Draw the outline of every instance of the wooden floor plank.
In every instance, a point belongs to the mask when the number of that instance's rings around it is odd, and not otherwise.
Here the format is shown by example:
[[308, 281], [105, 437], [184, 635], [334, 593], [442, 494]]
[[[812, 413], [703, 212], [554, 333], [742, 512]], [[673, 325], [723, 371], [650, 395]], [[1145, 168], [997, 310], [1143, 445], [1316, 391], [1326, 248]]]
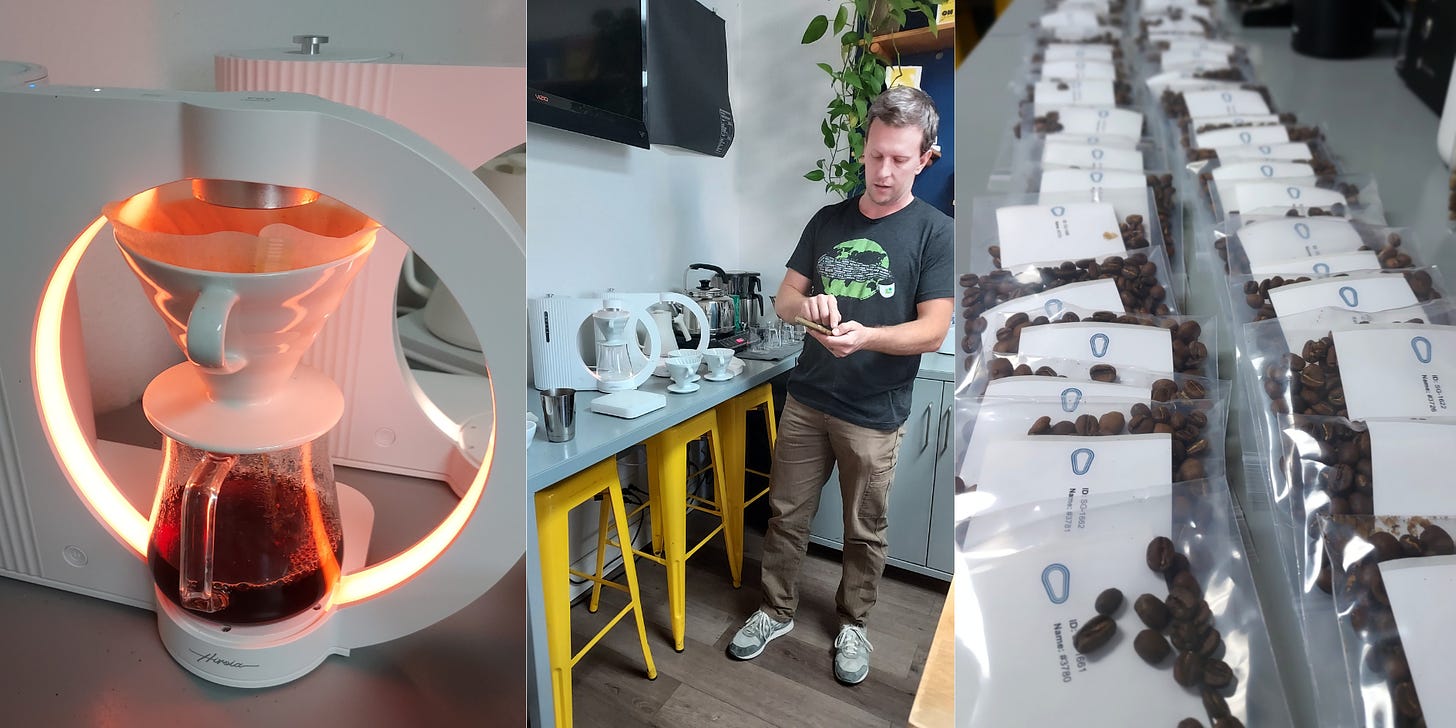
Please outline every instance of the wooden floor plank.
[[[874, 647], [870, 677], [859, 686], [841, 686], [832, 676], [832, 644], [838, 627], [833, 600], [840, 569], [837, 551], [813, 548], [805, 559], [801, 576], [801, 602], [794, 632], [774, 642], [760, 657], [746, 663], [726, 657], [724, 649], [744, 620], [758, 605], [762, 534], [751, 529], [746, 535], [743, 588], [732, 588], [720, 539], [701, 550], [687, 564], [688, 590], [686, 648], [682, 654], [672, 650], [665, 580], [662, 567], [639, 559], [638, 572], [651, 649], [660, 674], [656, 681], [645, 680], [640, 647], [630, 614], [580, 661], [573, 675], [578, 726], [781, 726], [785, 728], [825, 725], [872, 728], [905, 725], [944, 597], [945, 584], [894, 570], [881, 581], [879, 600], [867, 629]], [[607, 590], [598, 614], [587, 613], [584, 599], [571, 609], [574, 642], [578, 648], [627, 602], [624, 593]], [[704, 525], [700, 519], [692, 527], [700, 532]]]

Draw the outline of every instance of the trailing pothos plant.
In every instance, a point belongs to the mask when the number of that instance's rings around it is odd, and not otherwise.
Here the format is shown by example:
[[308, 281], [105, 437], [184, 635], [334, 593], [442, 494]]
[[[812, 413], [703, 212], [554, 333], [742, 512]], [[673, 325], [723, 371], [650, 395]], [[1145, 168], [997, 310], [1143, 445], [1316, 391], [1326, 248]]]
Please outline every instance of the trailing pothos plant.
[[863, 184], [862, 160], [865, 128], [863, 123], [870, 103], [886, 86], [887, 64], [869, 50], [873, 28], [883, 19], [893, 20], [897, 27], [904, 24], [909, 11], [920, 11], [929, 19], [931, 32], [936, 32], [934, 3], [921, 0], [843, 0], [832, 20], [828, 15], [818, 15], [810, 21], [802, 36], [801, 44], [814, 43], [832, 32], [840, 46], [840, 67], [836, 69], [828, 63], [817, 64], [830, 78], [833, 95], [821, 124], [824, 145], [828, 150], [828, 156], [817, 160], [815, 168], [804, 175], [807, 180], [824, 183], [826, 190], [846, 198]]

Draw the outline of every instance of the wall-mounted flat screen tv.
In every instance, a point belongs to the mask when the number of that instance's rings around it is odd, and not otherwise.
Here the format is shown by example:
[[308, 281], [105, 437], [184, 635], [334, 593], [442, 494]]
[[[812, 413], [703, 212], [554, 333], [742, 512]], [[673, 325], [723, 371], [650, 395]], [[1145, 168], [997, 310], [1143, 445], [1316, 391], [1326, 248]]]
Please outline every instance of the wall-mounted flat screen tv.
[[528, 3], [527, 49], [528, 121], [648, 149], [645, 104], [645, 0], [555, 0]]

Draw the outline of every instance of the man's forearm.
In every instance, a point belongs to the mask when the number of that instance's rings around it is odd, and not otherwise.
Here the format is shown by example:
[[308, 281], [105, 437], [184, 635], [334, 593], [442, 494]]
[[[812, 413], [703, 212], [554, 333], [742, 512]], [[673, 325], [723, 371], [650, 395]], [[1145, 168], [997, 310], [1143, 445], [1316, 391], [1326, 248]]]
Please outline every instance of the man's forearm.
[[929, 319], [916, 319], [916, 320], [890, 326], [867, 328], [868, 341], [863, 348], [881, 353], [895, 355], [914, 355], [932, 352], [938, 350], [944, 340], [950, 322], [942, 323]]
[[796, 316], [798, 316], [803, 307], [803, 301], [808, 297], [800, 291], [784, 285], [779, 291], [774, 300], [774, 309], [777, 316], [782, 320], [793, 323]]

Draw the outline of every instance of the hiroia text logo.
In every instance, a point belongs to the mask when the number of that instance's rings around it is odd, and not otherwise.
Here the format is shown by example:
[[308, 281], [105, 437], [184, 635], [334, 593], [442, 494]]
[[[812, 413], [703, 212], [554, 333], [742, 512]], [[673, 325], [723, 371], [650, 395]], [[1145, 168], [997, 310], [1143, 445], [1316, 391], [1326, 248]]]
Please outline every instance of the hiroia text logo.
[[260, 667], [256, 664], [250, 664], [229, 660], [219, 657], [217, 652], [205, 654], [196, 651], [189, 648], [189, 652], [197, 656], [197, 662], [203, 662], [235, 668], [249, 668]]

